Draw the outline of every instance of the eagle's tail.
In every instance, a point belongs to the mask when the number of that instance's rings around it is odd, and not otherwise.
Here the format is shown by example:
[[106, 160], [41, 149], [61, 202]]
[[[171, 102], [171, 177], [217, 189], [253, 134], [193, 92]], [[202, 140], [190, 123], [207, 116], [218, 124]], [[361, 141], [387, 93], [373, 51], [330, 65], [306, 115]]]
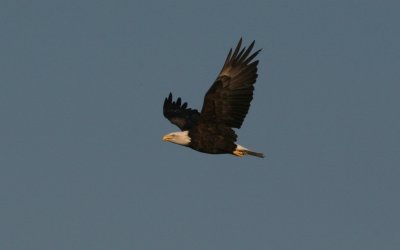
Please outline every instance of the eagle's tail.
[[261, 158], [264, 158], [264, 154], [262, 153], [251, 151], [247, 150], [243, 150], [247, 153], [246, 154], [254, 156]]
[[250, 155], [261, 158], [264, 158], [264, 154], [262, 153], [252, 151], [242, 146], [237, 144], [235, 151], [233, 151], [233, 154], [237, 156], [241, 157], [245, 155]]

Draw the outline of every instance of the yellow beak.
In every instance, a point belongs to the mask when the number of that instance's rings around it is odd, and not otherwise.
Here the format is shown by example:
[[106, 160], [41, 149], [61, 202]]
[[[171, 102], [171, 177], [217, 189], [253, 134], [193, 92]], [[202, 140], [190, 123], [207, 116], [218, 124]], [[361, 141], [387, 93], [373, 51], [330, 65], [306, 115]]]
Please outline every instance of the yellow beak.
[[163, 141], [170, 141], [172, 138], [172, 136], [170, 135], [166, 135], [163, 137]]

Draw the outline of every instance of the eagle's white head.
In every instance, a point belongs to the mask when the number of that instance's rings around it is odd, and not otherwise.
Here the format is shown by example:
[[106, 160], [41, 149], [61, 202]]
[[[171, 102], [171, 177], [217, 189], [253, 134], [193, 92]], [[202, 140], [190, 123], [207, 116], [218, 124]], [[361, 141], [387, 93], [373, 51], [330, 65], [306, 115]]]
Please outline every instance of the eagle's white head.
[[163, 137], [163, 141], [168, 141], [177, 144], [185, 146], [188, 146], [191, 141], [191, 139], [188, 135], [188, 131], [184, 131], [180, 132], [176, 132], [170, 133], [166, 135]]

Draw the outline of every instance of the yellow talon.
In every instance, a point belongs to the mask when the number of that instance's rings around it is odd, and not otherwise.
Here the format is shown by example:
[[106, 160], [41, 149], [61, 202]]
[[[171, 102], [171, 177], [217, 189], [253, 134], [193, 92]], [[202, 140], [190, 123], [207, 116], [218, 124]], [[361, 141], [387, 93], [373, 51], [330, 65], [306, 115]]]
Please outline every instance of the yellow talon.
[[240, 150], [236, 150], [232, 152], [234, 153], [233, 154], [238, 157], [242, 157], [247, 154], [246, 153], [246, 152]]

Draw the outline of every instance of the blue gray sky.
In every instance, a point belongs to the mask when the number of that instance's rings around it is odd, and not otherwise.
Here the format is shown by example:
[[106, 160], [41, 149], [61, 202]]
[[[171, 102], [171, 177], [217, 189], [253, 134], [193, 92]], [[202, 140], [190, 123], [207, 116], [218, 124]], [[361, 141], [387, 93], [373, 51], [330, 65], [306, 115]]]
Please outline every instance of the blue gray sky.
[[[398, 196], [400, 188], [400, 132], [399, 99], [400, 59], [399, 4], [395, 1], [202, 1], [0, 1], [0, 222], [0, 249], [176, 249], [400, 249], [400, 202]], [[201, 108], [203, 97], [219, 71], [230, 47], [234, 47], [241, 36], [246, 44], [256, 39], [256, 48], [264, 48], [259, 57], [259, 75], [253, 102], [242, 129], [238, 130], [240, 144], [265, 153], [267, 158], [238, 158], [228, 155], [208, 155], [162, 141], [162, 135], [178, 129], [162, 117], [162, 102], [169, 92], [182, 97], [192, 108]]]

